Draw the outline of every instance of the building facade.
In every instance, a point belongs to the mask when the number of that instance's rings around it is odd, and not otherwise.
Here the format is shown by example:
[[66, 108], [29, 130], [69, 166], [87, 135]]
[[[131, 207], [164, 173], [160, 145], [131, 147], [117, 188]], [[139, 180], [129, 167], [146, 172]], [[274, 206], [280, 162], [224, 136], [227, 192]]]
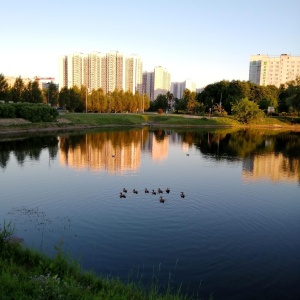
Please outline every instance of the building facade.
[[171, 86], [170, 81], [171, 77], [169, 72], [165, 69], [160, 66], [159, 67], [155, 67], [153, 72], [144, 72], [143, 74], [142, 93], [147, 94], [150, 100], [153, 101], [157, 98], [157, 96], [161, 94], [165, 94], [169, 91]]
[[279, 56], [270, 56], [262, 54], [256, 55], [250, 55], [249, 76], [249, 81], [263, 86], [270, 85], [274, 85], [278, 87], [282, 84], [284, 84], [289, 81], [293, 80], [298, 76], [300, 76], [300, 56], [293, 56], [286, 54], [282, 54]]
[[117, 51], [110, 51], [109, 53], [103, 54], [99, 52], [93, 52], [89, 54], [77, 53], [67, 55], [59, 57], [59, 83], [60, 89], [64, 87], [70, 88], [74, 86], [80, 87], [83, 85], [87, 87], [89, 91], [95, 90], [102, 88], [105, 93], [112, 92], [116, 89], [127, 91], [128, 90], [132, 91], [133, 93], [142, 91], [142, 61], [137, 55], [127, 56]]
[[181, 82], [172, 82], [171, 85], [171, 93], [172, 93], [174, 98], [181, 99], [182, 99], [184, 90], [187, 89], [188, 89], [192, 92], [196, 92], [196, 83], [191, 80], [193, 79], [186, 79], [185, 81]]

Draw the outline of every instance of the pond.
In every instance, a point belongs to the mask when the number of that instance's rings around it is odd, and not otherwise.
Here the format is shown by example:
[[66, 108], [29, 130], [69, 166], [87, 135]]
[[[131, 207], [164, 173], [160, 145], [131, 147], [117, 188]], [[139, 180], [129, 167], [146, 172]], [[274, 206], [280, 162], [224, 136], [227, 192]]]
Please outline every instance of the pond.
[[[85, 269], [91, 269], [104, 276], [117, 276], [124, 280], [137, 280], [147, 285], [155, 281], [163, 288], [170, 284], [175, 290], [181, 285], [181, 291], [197, 299], [207, 299], [212, 292], [216, 299], [300, 299], [300, 133], [292, 132], [216, 129], [144, 129], [92, 131], [43, 136], [0, 139], [0, 154], [1, 220], [15, 224], [17, 235], [23, 238], [27, 246], [55, 255], [54, 246], [62, 245], [63, 251], [80, 262]], [[119, 198], [123, 188], [127, 189], [126, 198]], [[157, 192], [159, 188], [163, 190], [162, 195]], [[145, 187], [151, 192], [145, 194]]]

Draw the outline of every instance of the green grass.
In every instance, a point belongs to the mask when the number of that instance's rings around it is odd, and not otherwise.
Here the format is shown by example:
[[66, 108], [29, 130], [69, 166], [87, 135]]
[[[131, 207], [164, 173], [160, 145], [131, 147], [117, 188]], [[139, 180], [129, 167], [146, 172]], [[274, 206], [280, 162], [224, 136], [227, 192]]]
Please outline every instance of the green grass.
[[148, 113], [144, 114], [83, 114], [69, 113], [62, 116], [72, 122], [72, 124], [91, 125], [139, 125], [147, 123], [151, 125], [180, 126], [182, 125], [187, 126], [225, 126], [229, 126], [238, 125], [238, 122], [231, 118], [212, 118], [182, 115], [161, 115]]
[[101, 114], [102, 113], [96, 114], [74, 113], [69, 113], [62, 116], [72, 122], [73, 124], [92, 125], [137, 125], [142, 123], [146, 121], [143, 115], [139, 114], [115, 114], [113, 113], [109, 114], [105, 113]]
[[166, 287], [163, 294], [158, 291], [159, 289], [157, 284], [150, 284], [149, 288], [145, 288], [138, 282], [129, 281], [125, 284], [117, 278], [100, 277], [91, 272], [86, 272], [82, 270], [78, 263], [73, 262], [63, 255], [61, 244], [56, 247], [56, 254], [54, 258], [50, 258], [39, 252], [23, 247], [20, 239], [14, 238], [12, 234], [13, 230], [11, 224], [4, 224], [4, 228], [0, 232], [0, 299], [106, 299], [128, 299], [171, 300], [188, 299], [188, 297], [180, 294], [180, 291], [174, 292], [170, 286]]
[[[129, 126], [141, 125], [146, 123], [150, 125], [160, 126], [230, 126], [235, 127], [246, 126], [240, 123], [231, 116], [223, 117], [214, 117], [210, 118], [206, 116], [177, 115], [173, 114], [168, 115], [164, 114], [160, 115], [155, 113], [135, 114], [113, 114], [115, 113], [107, 114], [95, 114], [69, 113], [62, 116], [69, 120], [73, 125], [77, 125], [114, 126], [124, 125]], [[290, 118], [276, 117], [266, 117], [259, 121], [253, 122], [247, 126], [280, 126], [285, 127], [291, 125], [291, 121]]]

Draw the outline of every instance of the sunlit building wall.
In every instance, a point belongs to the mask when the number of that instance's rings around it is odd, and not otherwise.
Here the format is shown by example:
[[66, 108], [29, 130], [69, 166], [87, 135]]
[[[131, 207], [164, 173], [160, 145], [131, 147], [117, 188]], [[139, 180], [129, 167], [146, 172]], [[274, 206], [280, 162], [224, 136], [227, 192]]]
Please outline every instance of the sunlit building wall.
[[68, 57], [65, 55], [61, 56], [59, 58], [58, 68], [59, 70], [58, 78], [58, 82], [60, 89], [63, 87], [67, 87], [68, 85]]
[[137, 91], [141, 94], [143, 93], [142, 86], [142, 62], [138, 55], [132, 55], [126, 58], [126, 60], [125, 73], [126, 71], [125, 82], [125, 91], [131, 91], [134, 95]]
[[89, 83], [88, 87], [90, 91], [95, 90], [97, 90], [101, 85], [101, 53], [97, 52], [91, 52], [93, 53], [89, 54]]
[[300, 76], [300, 56], [292, 56], [287, 54], [283, 54], [279, 56], [272, 56], [261, 54], [256, 55], [250, 55], [249, 76], [249, 81], [262, 86], [270, 85], [274, 85], [278, 87], [282, 84], [284, 84], [289, 81], [293, 80], [298, 76]]
[[[83, 54], [81, 53], [75, 53], [67, 56], [67, 73], [68, 71], [67, 78], [67, 87], [70, 88], [74, 86], [76, 86], [80, 88], [83, 83]], [[60, 86], [61, 89], [64, 86]]]
[[160, 66], [154, 68], [154, 98], [150, 100], [154, 100], [156, 99], [158, 95], [162, 94], [165, 95], [169, 90], [170, 92], [170, 78], [171, 78], [170, 74], [167, 70]]
[[69, 88], [75, 86], [81, 87], [82, 84], [87, 87], [89, 91], [96, 90], [102, 87], [104, 93], [113, 92], [116, 88], [119, 90], [129, 90], [134, 93], [137, 91], [142, 92], [142, 60], [136, 55], [127, 56], [117, 51], [110, 51], [110, 53], [102, 54], [98, 52], [93, 52], [89, 54], [76, 53], [59, 57], [59, 80], [60, 88], [66, 86]]

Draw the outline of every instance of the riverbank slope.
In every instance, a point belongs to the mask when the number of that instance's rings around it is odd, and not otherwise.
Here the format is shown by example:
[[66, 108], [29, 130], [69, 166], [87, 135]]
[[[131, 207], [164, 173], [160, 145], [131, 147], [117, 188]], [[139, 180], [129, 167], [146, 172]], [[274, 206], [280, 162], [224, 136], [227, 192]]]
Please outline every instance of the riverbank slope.
[[141, 127], [145, 126], [156, 127], [226, 127], [263, 128], [276, 129], [280, 128], [290, 130], [295, 130], [300, 131], [300, 125], [292, 124], [290, 118], [264, 118], [261, 122], [248, 125], [242, 124], [230, 117], [213, 117], [182, 115], [136, 114], [95, 114], [73, 113], [68, 113], [63, 115], [60, 115], [56, 122], [46, 123], [32, 123], [23, 119], [0, 119], [0, 135], [10, 135], [16, 133], [21, 134], [41, 132], [50, 132], [69, 131], [94, 128], [127, 126], [128, 127]]

